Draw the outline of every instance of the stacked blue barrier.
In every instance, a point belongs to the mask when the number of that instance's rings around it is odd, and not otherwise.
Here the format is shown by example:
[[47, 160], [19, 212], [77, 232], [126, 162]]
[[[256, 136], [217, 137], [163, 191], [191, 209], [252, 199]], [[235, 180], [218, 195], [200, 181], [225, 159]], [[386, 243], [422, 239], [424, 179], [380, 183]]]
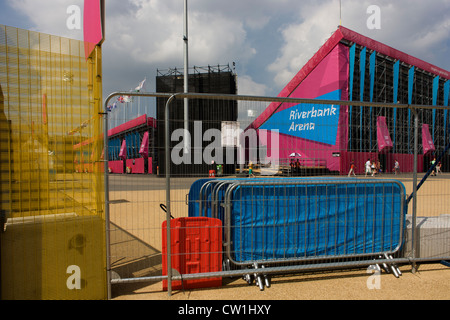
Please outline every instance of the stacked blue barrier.
[[405, 200], [405, 187], [397, 180], [369, 180], [349, 178], [314, 178], [203, 179], [193, 184], [190, 192], [189, 215], [215, 217], [222, 220], [225, 228], [224, 237], [228, 259], [235, 264], [246, 264], [256, 262], [272, 263], [287, 261], [300, 261], [327, 258], [360, 257], [394, 253], [401, 249], [406, 211]]

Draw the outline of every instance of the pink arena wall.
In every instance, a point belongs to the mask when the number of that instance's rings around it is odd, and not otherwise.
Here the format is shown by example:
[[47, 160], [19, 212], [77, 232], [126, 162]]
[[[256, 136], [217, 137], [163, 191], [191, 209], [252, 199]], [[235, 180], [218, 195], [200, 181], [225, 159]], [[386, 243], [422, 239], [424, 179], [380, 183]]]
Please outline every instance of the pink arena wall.
[[[340, 100], [348, 100], [349, 58], [349, 50], [347, 46], [339, 44], [335, 46], [288, 96], [295, 98], [303, 98], [314, 99], [340, 89], [341, 95]], [[290, 154], [294, 152], [300, 153], [303, 159], [321, 159], [326, 160], [327, 166], [332, 171], [340, 171], [339, 158], [333, 157], [333, 153], [343, 150], [347, 150], [348, 136], [348, 106], [340, 106], [338, 126], [335, 144], [327, 144], [285, 134], [279, 134], [275, 132], [267, 131], [267, 142], [268, 156], [271, 155], [271, 147], [272, 135], [278, 135], [279, 139], [275, 139], [280, 143], [279, 159], [288, 159]], [[276, 107], [276, 111], [270, 116], [266, 113], [266, 121], [275, 114], [293, 106], [291, 105], [283, 104]], [[254, 122], [259, 124], [258, 129], [261, 129], [265, 121], [260, 117]], [[274, 104], [267, 109], [274, 108]], [[319, 127], [318, 134], [322, 134], [321, 133]], [[265, 133], [259, 132], [260, 134], [265, 135]]]
[[[360, 152], [340, 152], [340, 174], [344, 175], [348, 174], [352, 160], [356, 166], [355, 170], [356, 174], [365, 174], [365, 162], [369, 159], [374, 162], [382, 156], [378, 153]], [[385, 161], [385, 166], [382, 171], [385, 173], [392, 173], [393, 168], [395, 160], [398, 160], [400, 167], [400, 172], [413, 172], [414, 166], [414, 156], [411, 154], [397, 154], [387, 153]], [[423, 172], [424, 162], [424, 155], [418, 155], [418, 172]]]
[[[295, 106], [284, 103], [273, 103], [246, 129], [257, 129], [261, 142], [266, 142], [269, 161], [273, 150], [272, 141], [280, 141], [278, 158], [283, 159], [288, 159], [291, 153], [299, 153], [302, 159], [315, 159], [326, 160], [328, 169], [347, 175], [352, 158], [361, 163], [356, 165], [360, 173], [364, 173], [364, 163], [368, 157], [383, 159], [386, 167], [384, 171], [391, 171], [396, 158], [400, 162], [401, 172], [413, 172], [413, 159], [411, 154], [390, 154], [393, 145], [388, 135], [384, 134], [381, 140], [378, 136], [378, 142], [381, 148], [378, 153], [355, 153], [347, 152], [348, 146], [348, 107], [342, 106], [339, 113], [338, 128], [335, 142], [328, 140], [324, 143], [319, 143], [315, 137], [307, 139], [299, 134], [293, 135], [285, 130], [276, 131], [278, 127], [286, 126], [284, 110], [292, 110]], [[340, 89], [340, 100], [348, 100], [349, 96], [348, 88], [349, 74], [349, 47], [340, 43], [343, 38], [351, 43], [355, 43], [409, 64], [438, 75], [443, 78], [450, 79], [450, 74], [446, 71], [348, 29], [341, 26], [338, 29], [292, 79], [280, 93], [279, 97], [307, 98], [315, 99]], [[433, 151], [433, 142], [429, 139], [424, 139], [423, 144], [429, 153]], [[426, 155], [419, 155], [418, 170], [422, 172]], [[376, 133], [388, 132], [385, 125], [379, 127]], [[299, 109], [304, 106], [300, 105]]]

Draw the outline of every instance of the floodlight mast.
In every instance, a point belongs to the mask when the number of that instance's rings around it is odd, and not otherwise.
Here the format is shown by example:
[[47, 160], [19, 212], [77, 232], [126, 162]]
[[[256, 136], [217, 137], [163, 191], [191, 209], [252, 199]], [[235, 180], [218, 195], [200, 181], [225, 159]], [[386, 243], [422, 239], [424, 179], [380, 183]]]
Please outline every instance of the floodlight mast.
[[[188, 7], [187, 0], [184, 0], [184, 34], [183, 38], [184, 44], [184, 93], [188, 93], [189, 75], [188, 45]], [[189, 122], [188, 124], [189, 118], [188, 113], [189, 109], [188, 105], [189, 103], [188, 98], [184, 98], [184, 128], [185, 132], [184, 145], [184, 153], [187, 154], [189, 153], [190, 146], [189, 144], [190, 142], [188, 138]]]

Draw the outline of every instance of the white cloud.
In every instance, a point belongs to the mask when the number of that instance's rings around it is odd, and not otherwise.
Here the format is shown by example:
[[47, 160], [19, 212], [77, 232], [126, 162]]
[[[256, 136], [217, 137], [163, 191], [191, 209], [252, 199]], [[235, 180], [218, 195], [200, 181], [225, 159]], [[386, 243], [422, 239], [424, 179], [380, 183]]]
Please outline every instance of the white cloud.
[[[277, 94], [315, 53], [336, 29], [339, 22], [339, 0], [233, 0], [225, 1], [197, 0], [189, 2], [189, 51], [190, 65], [201, 66], [236, 62], [239, 70], [239, 92], [243, 94]], [[148, 89], [157, 69], [165, 69], [171, 67], [183, 67], [183, 2], [179, 0], [106, 0], [106, 40], [103, 47], [105, 80], [104, 87], [106, 92], [135, 87], [146, 75], [149, 80]], [[386, 0], [342, 0], [342, 21], [344, 26], [443, 68], [450, 69], [449, 53], [450, 49], [450, 2], [446, 0], [423, 1], [419, 0], [399, 0], [394, 2]], [[82, 0], [6, 0], [9, 5], [30, 18], [37, 31], [80, 39], [66, 27], [67, 7], [74, 4], [82, 6]], [[368, 30], [366, 24], [368, 16], [366, 10], [369, 5], [378, 5], [381, 9], [381, 30]]]
[[287, 84], [292, 78], [323, 44], [336, 28], [339, 22], [339, 6], [337, 0], [324, 3], [319, 3], [316, 5], [308, 6], [308, 10], [303, 10], [297, 22], [292, 23], [281, 30], [284, 43], [276, 60], [268, 66], [268, 70], [275, 74], [274, 80], [277, 85], [282, 86]]
[[266, 95], [268, 89], [266, 85], [255, 82], [250, 76], [246, 75], [238, 77], [238, 83], [239, 87], [238, 92], [239, 95], [245, 95], [262, 96]]
[[[36, 31], [59, 36], [80, 40], [82, 40], [83, 36], [82, 29], [70, 30], [67, 26], [67, 19], [71, 16], [67, 12], [68, 7], [75, 5], [83, 9], [83, 0], [62, 0], [54, 1], [46, 0], [42, 1], [30, 0], [7, 0], [7, 3], [13, 8], [29, 17], [29, 18], [36, 27], [32, 29]], [[81, 22], [82, 20], [82, 10], [81, 12]]]
[[[139, 5], [137, 10], [127, 12], [123, 14], [108, 18], [107, 22], [108, 30], [107, 37], [112, 49], [121, 52], [128, 52], [129, 56], [137, 62], [157, 64], [176, 64], [180, 66], [183, 60], [183, 6], [179, 6], [178, 10], [173, 10], [173, 1], [148, 1], [139, 1]], [[235, 19], [221, 15], [220, 12], [208, 12], [191, 9], [189, 13], [189, 55], [191, 64], [202, 65], [231, 62], [238, 57], [242, 60], [247, 61], [256, 53], [255, 49], [248, 45], [246, 38], [247, 34], [242, 23]]]
[[[450, 62], [443, 57], [450, 51], [450, 2], [446, 0], [424, 1], [415, 0], [409, 1], [366, 0], [348, 0], [342, 2], [342, 24], [350, 29], [443, 68], [450, 69]], [[268, 66], [268, 71], [274, 74], [275, 85], [284, 87], [292, 78], [318, 50], [337, 28], [339, 21], [339, 1], [333, 0], [331, 1], [318, 1], [314, 3], [305, 5], [298, 19], [281, 28], [283, 44], [275, 61]], [[378, 5], [381, 10], [381, 30], [368, 30], [367, 25], [367, 8], [371, 5]]]

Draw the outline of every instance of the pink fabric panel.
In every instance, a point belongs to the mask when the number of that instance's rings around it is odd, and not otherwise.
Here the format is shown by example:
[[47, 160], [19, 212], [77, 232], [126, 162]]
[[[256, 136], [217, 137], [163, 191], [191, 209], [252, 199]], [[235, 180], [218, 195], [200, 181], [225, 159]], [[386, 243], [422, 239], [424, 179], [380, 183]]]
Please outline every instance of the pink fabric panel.
[[[379, 159], [379, 154], [375, 153], [363, 152], [340, 152], [340, 175], [347, 175], [349, 171], [351, 162], [354, 161], [356, 168], [355, 170], [356, 174], [365, 174], [365, 162], [369, 159], [374, 161]], [[414, 155], [410, 154], [397, 154], [387, 153], [386, 156], [386, 160], [385, 167], [383, 167], [383, 172], [388, 174], [392, 173], [394, 166], [395, 160], [398, 160], [400, 167], [400, 173], [413, 172], [414, 166]], [[418, 155], [418, 172], [423, 172], [424, 159], [424, 155]]]
[[422, 136], [423, 154], [425, 155], [429, 153], [431, 153], [435, 151], [435, 148], [431, 135], [430, 136], [429, 125], [427, 124], [423, 124], [422, 127]]
[[112, 173], [116, 173], [123, 174], [123, 161], [110, 161], [108, 162], [109, 168], [110, 168]]
[[147, 122], [147, 126], [154, 127], [152, 128], [157, 128], [157, 123], [156, 119], [152, 117], [148, 117]]
[[[387, 162], [386, 166], [387, 166], [386, 170], [390, 173], [394, 167], [394, 163], [396, 159], [397, 159], [400, 165], [400, 173], [411, 172], [415, 171], [414, 170], [414, 155], [412, 154], [393, 154], [389, 153], [388, 155], [387, 153]], [[418, 172], [423, 172], [424, 160], [424, 156], [422, 155], [418, 155]]]
[[380, 117], [377, 117], [377, 133], [378, 151], [381, 152], [387, 152], [392, 149], [393, 145], [386, 122], [386, 118], [382, 116], [378, 116]]
[[83, 29], [85, 46], [85, 56], [87, 60], [97, 44], [99, 44], [103, 39], [102, 21], [101, 2], [100, 0], [85, 0], [84, 3]]
[[367, 152], [344, 152], [346, 151], [340, 153], [340, 174], [343, 175], [348, 174], [352, 160], [356, 166], [355, 171], [356, 174], [365, 174], [365, 162], [369, 159], [374, 161], [378, 158], [377, 153]]
[[139, 153], [142, 157], [146, 158], [148, 157], [149, 145], [149, 134], [147, 130], [144, 134], [142, 142]]
[[126, 140], [124, 139], [122, 143], [120, 151], [119, 156], [122, 160], [125, 160], [127, 157], [127, 153]]
[[154, 158], [150, 157], [148, 159], [148, 174], [153, 174], [153, 169], [152, 165], [153, 163], [153, 159]]
[[[139, 158], [135, 159], [127, 159], [126, 162], [126, 167], [130, 167], [131, 169], [131, 173], [136, 174], [141, 174], [145, 173], [145, 163], [144, 158]], [[133, 163], [134, 161], [134, 165]]]
[[[339, 29], [326, 41], [326, 42], [307, 63], [296, 75], [281, 92], [278, 96], [283, 97], [294, 97], [290, 94], [302, 83], [304, 79], [308, 77], [312, 71], [316, 69], [317, 65], [323, 61], [327, 57], [330, 52], [336, 48], [343, 36]], [[301, 97], [304, 98], [309, 98], [307, 97]]]

